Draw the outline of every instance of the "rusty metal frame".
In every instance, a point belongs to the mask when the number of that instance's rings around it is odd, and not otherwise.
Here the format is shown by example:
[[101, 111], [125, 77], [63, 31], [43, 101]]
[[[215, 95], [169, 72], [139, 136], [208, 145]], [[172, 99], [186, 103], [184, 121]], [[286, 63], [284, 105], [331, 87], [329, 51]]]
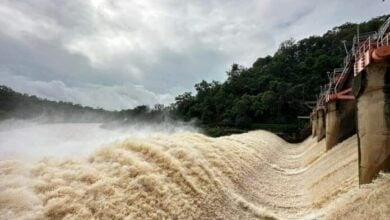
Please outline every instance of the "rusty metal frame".
[[342, 100], [354, 100], [355, 98], [352, 94], [352, 88], [348, 88], [348, 89], [342, 91], [334, 94], [330, 94], [328, 99], [329, 101]]

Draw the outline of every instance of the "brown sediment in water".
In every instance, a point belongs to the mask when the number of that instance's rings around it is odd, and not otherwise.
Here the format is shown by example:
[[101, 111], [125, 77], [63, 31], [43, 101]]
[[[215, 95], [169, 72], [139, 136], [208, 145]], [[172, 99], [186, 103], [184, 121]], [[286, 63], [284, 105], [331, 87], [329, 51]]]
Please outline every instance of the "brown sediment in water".
[[[325, 141], [317, 143], [315, 139], [309, 139], [300, 144], [289, 144], [271, 133], [263, 131], [256, 131], [244, 134], [215, 138], [210, 138], [200, 134], [188, 133], [133, 139], [114, 143], [98, 151], [84, 160], [73, 160], [59, 161], [46, 159], [32, 165], [25, 165], [20, 161], [0, 161], [0, 219], [192, 219], [277, 219], [300, 218], [327, 218], [331, 219], [357, 217], [361, 219], [375, 216], [376, 219], [389, 219], [389, 174], [383, 175], [374, 183], [358, 188], [357, 142], [355, 135], [325, 153]], [[373, 209], [376, 201], [381, 203]], [[362, 207], [364, 211], [355, 212]]]

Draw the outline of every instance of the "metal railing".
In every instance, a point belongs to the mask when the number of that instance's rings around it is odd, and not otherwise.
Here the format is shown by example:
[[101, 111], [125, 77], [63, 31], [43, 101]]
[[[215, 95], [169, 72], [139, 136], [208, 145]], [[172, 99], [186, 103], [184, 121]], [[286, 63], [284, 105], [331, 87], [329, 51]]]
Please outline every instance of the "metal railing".
[[[378, 32], [372, 32], [359, 35], [359, 41], [355, 40], [358, 38], [355, 35], [354, 40], [354, 46], [356, 42], [357, 48], [356, 52], [354, 50], [356, 61], [363, 57], [366, 52], [374, 48], [385, 46], [389, 45], [390, 41], [390, 17], [388, 17], [382, 26], [379, 28]], [[363, 43], [359, 42], [363, 41]]]
[[334, 89], [335, 93], [336, 93], [341, 90], [341, 89], [343, 86], [345, 81], [349, 76], [349, 75], [353, 61], [353, 58], [352, 53], [350, 54], [348, 54], [344, 60], [344, 67], [342, 72], [335, 83], [335, 87]]
[[379, 39], [378, 38], [377, 45], [378, 47], [385, 46], [389, 46], [390, 44], [390, 32], [386, 34]]
[[[387, 19], [381, 27], [379, 28], [378, 33], [378, 37], [377, 44], [379, 45], [384, 42], [388, 42], [387, 43], [386, 45], [388, 45], [389, 41], [389, 36], [388, 32], [390, 31], [389, 28], [390, 30], [390, 17], [387, 18]], [[384, 38], [386, 38], [387, 37], [386, 41]]]
[[390, 46], [390, 17], [388, 17], [384, 23], [379, 29], [378, 32], [371, 32], [360, 34], [354, 36], [351, 50], [344, 59], [344, 67], [342, 68], [334, 69], [333, 73], [331, 74], [328, 73], [329, 83], [324, 85], [323, 88], [321, 85], [321, 91], [318, 97], [316, 105], [316, 109], [322, 107], [328, 102], [331, 95], [336, 94], [342, 90], [345, 83], [348, 78], [353, 71], [354, 67], [356, 72], [356, 65], [363, 65], [363, 67], [366, 65], [364, 57], [366, 52], [379, 47], [386, 46]]
[[377, 43], [376, 38], [370, 35], [363, 43], [359, 44], [359, 46], [358, 48], [355, 52], [355, 59], [356, 61], [363, 57], [365, 53], [373, 48], [375, 48], [377, 47]]

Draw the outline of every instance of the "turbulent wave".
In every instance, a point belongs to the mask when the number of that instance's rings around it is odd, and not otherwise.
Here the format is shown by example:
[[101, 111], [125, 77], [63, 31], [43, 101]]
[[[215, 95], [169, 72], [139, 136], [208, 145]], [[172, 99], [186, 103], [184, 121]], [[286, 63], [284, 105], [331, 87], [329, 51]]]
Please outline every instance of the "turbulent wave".
[[[257, 131], [244, 134], [215, 138], [211, 138], [195, 133], [179, 133], [127, 139], [115, 142], [95, 152], [87, 158], [70, 160], [44, 159], [37, 163], [29, 164], [19, 161], [0, 161], [0, 218], [5, 219], [206, 219], [245, 219], [330, 218], [351, 217], [357, 219], [372, 217], [385, 219], [389, 217], [389, 193], [390, 175], [384, 175], [375, 182], [362, 188], [358, 188], [356, 138], [352, 137], [325, 153], [324, 142], [317, 143], [314, 139], [310, 139], [299, 145], [289, 144], [270, 133], [263, 131]], [[363, 211], [356, 212], [357, 208], [365, 207]], [[380, 206], [374, 204], [378, 201], [382, 202]]]

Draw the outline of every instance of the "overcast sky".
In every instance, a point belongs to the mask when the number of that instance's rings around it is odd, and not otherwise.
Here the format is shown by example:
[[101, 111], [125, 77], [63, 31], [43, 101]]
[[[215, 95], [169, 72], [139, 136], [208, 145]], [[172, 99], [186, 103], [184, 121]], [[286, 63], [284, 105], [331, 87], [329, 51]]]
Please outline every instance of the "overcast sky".
[[354, 22], [365, 21], [373, 17], [390, 13], [390, 1], [372, 0], [171, 0], [0, 0], [0, 83], [19, 91], [49, 99], [69, 101], [95, 107], [102, 107], [110, 110], [128, 108], [142, 104], [171, 103], [176, 95], [193, 89], [193, 85], [203, 79], [221, 81], [225, 79], [225, 72], [233, 62], [249, 66], [259, 57], [274, 53], [281, 41], [291, 38], [298, 40], [311, 35], [320, 35], [335, 26], [349, 21]]

